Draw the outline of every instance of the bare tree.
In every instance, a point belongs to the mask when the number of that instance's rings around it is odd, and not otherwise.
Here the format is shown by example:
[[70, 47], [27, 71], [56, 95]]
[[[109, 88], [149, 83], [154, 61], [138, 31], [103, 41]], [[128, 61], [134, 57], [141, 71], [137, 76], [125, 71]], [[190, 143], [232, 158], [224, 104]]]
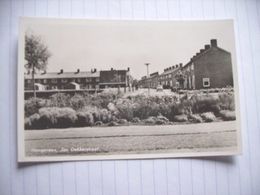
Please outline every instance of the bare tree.
[[46, 70], [47, 64], [48, 64], [48, 60], [51, 55], [51, 54], [48, 49], [48, 48], [42, 41], [40, 37], [32, 34], [26, 34], [25, 37], [25, 60], [28, 62], [25, 64], [25, 68], [32, 73], [33, 88], [34, 98], [36, 98], [35, 84], [35, 80], [34, 75], [36, 70]]

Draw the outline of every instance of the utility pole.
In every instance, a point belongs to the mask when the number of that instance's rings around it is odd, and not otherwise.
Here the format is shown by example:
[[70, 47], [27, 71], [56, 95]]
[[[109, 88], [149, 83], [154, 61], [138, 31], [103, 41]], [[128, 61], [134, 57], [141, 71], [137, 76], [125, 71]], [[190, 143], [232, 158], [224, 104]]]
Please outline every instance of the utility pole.
[[145, 63], [145, 64], [147, 68], [147, 77], [148, 91], [148, 97], [150, 94], [150, 84], [148, 80], [149, 76], [149, 67], [150, 63]]

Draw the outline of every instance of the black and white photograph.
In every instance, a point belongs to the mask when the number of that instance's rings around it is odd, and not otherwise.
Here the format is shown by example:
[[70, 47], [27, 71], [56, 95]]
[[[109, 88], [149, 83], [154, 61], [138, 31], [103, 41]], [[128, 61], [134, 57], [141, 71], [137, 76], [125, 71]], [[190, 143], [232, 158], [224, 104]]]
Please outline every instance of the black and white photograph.
[[241, 153], [239, 98], [239, 89], [237, 80], [235, 34], [232, 20], [169, 21], [120, 20], [59, 19], [31, 18], [23, 17], [20, 21], [19, 37], [18, 84], [18, 162], [87, 160], [164, 158], [179, 157], [236, 155]]

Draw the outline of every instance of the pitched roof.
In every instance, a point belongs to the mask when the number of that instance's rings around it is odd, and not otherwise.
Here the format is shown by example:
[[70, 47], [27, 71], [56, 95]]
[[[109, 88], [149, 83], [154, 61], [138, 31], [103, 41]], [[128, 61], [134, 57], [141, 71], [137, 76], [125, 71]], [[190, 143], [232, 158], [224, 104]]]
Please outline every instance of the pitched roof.
[[185, 69], [186, 66], [194, 61], [207, 53], [211, 50], [213, 49], [211, 48], [215, 48], [223, 52], [229, 53], [231, 53], [217, 46], [212, 46], [207, 49], [203, 49], [203, 51], [201, 51], [196, 55], [191, 58], [190, 61], [189, 61], [183, 66]]
[[[89, 71], [87, 72], [78, 72], [80, 73], [72, 72], [62, 72], [64, 73], [56, 72], [38, 73], [35, 74], [35, 79], [43, 79], [66, 78], [88, 78], [99, 77], [101, 72], [97, 71], [93, 73]], [[24, 76], [25, 79], [30, 79], [32, 78], [32, 74], [31, 73], [29, 74], [25, 73]]]

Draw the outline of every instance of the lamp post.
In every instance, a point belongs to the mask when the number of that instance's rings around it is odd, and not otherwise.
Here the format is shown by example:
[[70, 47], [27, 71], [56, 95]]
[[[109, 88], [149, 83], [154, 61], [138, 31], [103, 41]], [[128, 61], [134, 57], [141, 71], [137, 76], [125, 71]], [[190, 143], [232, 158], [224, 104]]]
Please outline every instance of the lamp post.
[[145, 64], [147, 68], [147, 77], [148, 91], [148, 95], [150, 95], [150, 84], [148, 79], [149, 77], [149, 67], [150, 63], [145, 63]]

